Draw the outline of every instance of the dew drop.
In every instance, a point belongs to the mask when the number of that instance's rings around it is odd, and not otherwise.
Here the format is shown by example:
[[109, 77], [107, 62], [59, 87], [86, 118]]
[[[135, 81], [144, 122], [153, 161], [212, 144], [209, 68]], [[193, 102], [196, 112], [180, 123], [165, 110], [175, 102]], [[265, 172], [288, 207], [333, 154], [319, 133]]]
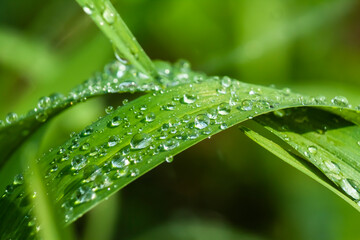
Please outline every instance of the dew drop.
[[174, 139], [170, 139], [166, 141], [165, 141], [161, 146], [164, 151], [168, 151], [173, 149], [179, 146], [179, 144], [178, 140]]
[[89, 150], [90, 146], [90, 144], [89, 143], [85, 143], [81, 145], [80, 149], [84, 151]]
[[228, 128], [228, 125], [226, 123], [222, 123], [220, 126], [220, 129], [224, 130]]
[[87, 202], [96, 198], [96, 195], [90, 187], [86, 186], [81, 186], [75, 193], [75, 204], [79, 204]]
[[145, 117], [145, 121], [147, 122], [151, 122], [155, 120], [156, 116], [153, 112], [148, 113]]
[[190, 104], [195, 102], [197, 98], [196, 95], [192, 94], [184, 94], [181, 100], [181, 102], [186, 104]]
[[241, 109], [245, 111], [251, 111], [253, 106], [253, 102], [250, 100], [243, 100], [241, 103]]
[[103, 13], [103, 17], [106, 22], [111, 25], [112, 24], [113, 24], [115, 19], [115, 15], [111, 9], [107, 8], [106, 7]]
[[84, 130], [83, 131], [81, 134], [82, 137], [88, 136], [92, 134], [93, 132], [93, 128], [91, 127], [89, 127]]
[[131, 177], [135, 177], [139, 175], [140, 172], [139, 169], [135, 168], [136, 169], [131, 169], [130, 171], [130, 175]]
[[[342, 179], [342, 181], [340, 183], [341, 188], [350, 196], [355, 199], [358, 200], [360, 199], [360, 195], [358, 191], [357, 191], [355, 187], [357, 187], [351, 179], [350, 181], [347, 179]], [[351, 184], [350, 182], [351, 180]]]
[[48, 118], [48, 117], [47, 113], [43, 112], [41, 112], [37, 114], [36, 115], [35, 117], [37, 121], [41, 122], [45, 122]]
[[120, 142], [120, 138], [117, 136], [111, 136], [108, 141], [107, 144], [108, 147], [112, 147], [116, 145]]
[[111, 179], [107, 176], [103, 174], [100, 174], [96, 176], [93, 182], [92, 188], [94, 189], [92, 190], [97, 190], [105, 188], [111, 185], [112, 183]]
[[87, 15], [91, 15], [93, 12], [91, 8], [87, 6], [85, 6], [84, 5], [83, 10]]
[[336, 105], [339, 106], [343, 107], [347, 107], [349, 104], [349, 103], [346, 97], [342, 96], [335, 96], [332, 100], [331, 98], [331, 102]]
[[166, 162], [168, 163], [172, 163], [173, 161], [173, 157], [171, 154], [169, 157], [168, 155], [165, 159]]
[[226, 76], [222, 78], [221, 83], [223, 87], [227, 88], [231, 86], [231, 79], [228, 77]]
[[119, 116], [115, 116], [110, 122], [109, 126], [111, 127], [115, 127], [119, 126], [121, 122], [121, 118]]
[[85, 167], [87, 163], [87, 158], [85, 156], [81, 155], [78, 155], [74, 157], [71, 162], [72, 168], [75, 170], [79, 170]]
[[130, 165], [130, 161], [126, 158], [122, 156], [116, 156], [111, 160], [111, 164], [113, 168], [123, 168], [129, 165]]
[[40, 98], [37, 105], [39, 109], [46, 109], [50, 107], [51, 105], [51, 99], [49, 97], [45, 96], [45, 97]]
[[207, 127], [210, 123], [210, 120], [208, 116], [204, 114], [200, 114], [195, 117], [195, 119], [194, 124], [195, 128], [199, 129], [203, 129]]
[[105, 110], [106, 114], [110, 114], [114, 111], [114, 107], [113, 106], [109, 106], [105, 108]]
[[231, 109], [230, 105], [227, 103], [221, 103], [217, 108], [218, 114], [223, 115], [228, 115], [230, 113]]
[[317, 147], [315, 146], [309, 146], [308, 149], [309, 152], [313, 154], [316, 154], [317, 152]]
[[5, 119], [8, 124], [11, 124], [15, 122], [16, 120], [17, 122], [18, 116], [16, 113], [12, 112], [11, 112], [7, 114]]
[[19, 185], [23, 184], [24, 180], [24, 178], [22, 174], [19, 174], [15, 176], [14, 179], [13, 184], [15, 185]]
[[130, 145], [132, 149], [141, 149], [145, 148], [149, 146], [153, 140], [149, 134], [143, 133], [136, 133], [131, 140]]

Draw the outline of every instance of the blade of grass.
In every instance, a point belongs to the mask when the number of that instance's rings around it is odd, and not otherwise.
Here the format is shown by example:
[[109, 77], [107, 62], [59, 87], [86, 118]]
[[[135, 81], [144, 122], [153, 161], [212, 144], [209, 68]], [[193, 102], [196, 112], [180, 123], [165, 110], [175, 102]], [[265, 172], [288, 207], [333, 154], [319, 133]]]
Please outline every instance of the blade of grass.
[[119, 58], [123, 58], [129, 61], [140, 71], [146, 74], [155, 78], [157, 77], [157, 72], [151, 60], [146, 54], [124, 22], [113, 6], [110, 0], [104, 0], [100, 1], [92, 0], [76, 0], [82, 6], [85, 13], [89, 15], [103, 32], [112, 42], [116, 48], [116, 52]]
[[[260, 115], [280, 109], [295, 107], [312, 106], [327, 106], [331, 109], [337, 107], [332, 103], [320, 102], [313, 98], [274, 89], [247, 84], [225, 78], [220, 80], [216, 77], [188, 84], [183, 84], [143, 96], [115, 110], [71, 138], [65, 144], [54, 149], [43, 157], [39, 162], [44, 169], [48, 169], [45, 174], [45, 184], [48, 188], [49, 193], [55, 196], [57, 204], [62, 207], [64, 221], [70, 223], [116, 192], [148, 171], [169, 159], [176, 154], [186, 149], [200, 141], [227, 128], [250, 118], [255, 118]], [[14, 200], [16, 194], [5, 194], [3, 200]], [[356, 110], [347, 109], [355, 114], [360, 114]], [[350, 126], [359, 127], [351, 123], [346, 122]], [[28, 205], [23, 211], [30, 210]], [[6, 218], [6, 212], [2, 217]]]

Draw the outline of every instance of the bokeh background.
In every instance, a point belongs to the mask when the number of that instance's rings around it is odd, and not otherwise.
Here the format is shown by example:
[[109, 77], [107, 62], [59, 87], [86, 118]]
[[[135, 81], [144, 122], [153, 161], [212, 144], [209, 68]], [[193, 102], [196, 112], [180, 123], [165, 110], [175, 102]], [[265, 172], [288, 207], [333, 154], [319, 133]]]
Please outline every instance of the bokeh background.
[[[124, 239], [139, 240], [152, 239], [197, 240], [234, 239], [350, 240], [359, 239], [360, 214], [346, 203], [328, 190], [259, 147], [240, 132], [236, 126], [179, 154], [171, 164], [164, 164], [145, 175], [91, 211], [71, 226], [79, 239], [90, 240]], [[114, 4], [140, 43], [151, 58], [172, 61], [182, 58], [190, 61], [194, 69], [215, 75], [227, 75], [245, 82], [276, 86], [280, 88], [289, 87], [295, 91], [308, 94], [330, 96], [345, 95], [354, 106], [360, 104], [360, 1], [353, 0], [113, 0]], [[0, 116], [2, 120], [10, 110], [21, 114], [34, 106], [40, 97], [55, 92], [66, 93], [77, 84], [85, 80], [114, 58], [112, 46], [74, 0], [0, 0]], [[71, 109], [51, 121], [43, 146], [43, 151], [64, 142], [71, 132], [80, 130], [104, 114], [104, 107], [110, 105], [116, 106], [122, 99], [135, 97], [130, 95], [113, 95], [90, 100]]]

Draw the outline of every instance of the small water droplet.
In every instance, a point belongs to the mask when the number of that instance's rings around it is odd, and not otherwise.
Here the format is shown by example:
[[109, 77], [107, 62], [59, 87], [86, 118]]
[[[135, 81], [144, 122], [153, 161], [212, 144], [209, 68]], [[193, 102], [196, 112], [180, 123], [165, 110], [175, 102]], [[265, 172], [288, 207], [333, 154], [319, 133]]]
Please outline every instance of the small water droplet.
[[75, 204], [79, 204], [87, 202], [96, 198], [96, 195], [90, 187], [86, 186], [81, 186], [75, 193]]
[[313, 154], [316, 154], [317, 152], [317, 147], [315, 146], [309, 146], [308, 149], [309, 152]]
[[115, 19], [115, 15], [113, 11], [109, 8], [106, 7], [103, 13], [103, 17], [106, 22], [110, 25], [114, 23]]
[[181, 102], [186, 104], [190, 104], [195, 102], [197, 98], [197, 96], [193, 94], [184, 94], [181, 100]]
[[168, 155], [165, 159], [166, 162], [169, 163], [173, 162], [173, 157], [171, 154], [169, 157]]
[[116, 145], [120, 142], [120, 138], [117, 136], [111, 136], [108, 141], [107, 144], [108, 147], [112, 147]]
[[228, 125], [226, 123], [222, 123], [220, 126], [220, 129], [224, 130], [228, 128]]
[[87, 163], [87, 158], [85, 156], [81, 155], [78, 155], [74, 157], [71, 162], [72, 168], [76, 170], [79, 170], [85, 167]]
[[19, 185], [23, 184], [24, 180], [24, 178], [22, 174], [19, 174], [15, 176], [14, 179], [13, 184], [15, 185]]
[[152, 140], [153, 140], [149, 134], [143, 133], [136, 133], [131, 140], [130, 145], [132, 149], [142, 149], [147, 147], [151, 144]]
[[223, 87], [227, 88], [231, 86], [231, 79], [228, 77], [226, 76], [222, 78], [221, 83]]
[[149, 112], [151, 113], [146, 114], [145, 119], [146, 122], [151, 122], [155, 120], [156, 116], [153, 112]]
[[119, 126], [121, 122], [121, 118], [118, 116], [116, 116], [110, 121], [109, 126], [111, 127], [115, 127]]
[[8, 124], [11, 124], [17, 121], [18, 117], [18, 115], [16, 113], [12, 112], [11, 112], [7, 114], [5, 119]]
[[246, 100], [248, 99], [244, 100], [241, 102], [241, 109], [245, 111], [251, 111], [253, 106], [253, 102], [250, 100]]
[[51, 99], [49, 97], [45, 96], [45, 97], [40, 98], [37, 105], [39, 109], [46, 109], [50, 107], [51, 105]]
[[81, 136], [84, 137], [91, 135], [93, 132], [93, 128], [91, 127], [89, 127], [87, 128], [81, 132]]
[[166, 141], [162, 144], [161, 143], [161, 147], [164, 151], [168, 151], [173, 149], [179, 146], [179, 144], [178, 140], [174, 139], [170, 139]]
[[207, 127], [210, 123], [210, 120], [208, 116], [204, 114], [200, 114], [195, 117], [194, 124], [195, 128], [199, 129], [203, 129]]
[[227, 115], [229, 114], [231, 110], [231, 106], [227, 103], [221, 103], [217, 108], [218, 114], [223, 115]]
[[106, 114], [110, 114], [114, 111], [114, 107], [113, 106], [109, 106], [105, 108], [105, 110]]
[[140, 172], [139, 169], [135, 168], [136, 169], [131, 169], [130, 171], [130, 175], [131, 177], [135, 177], [139, 175]]
[[88, 150], [90, 148], [90, 144], [89, 143], [85, 143], [81, 145], [80, 149], [84, 151]]
[[130, 165], [130, 161], [126, 158], [123, 156], [116, 156], [111, 160], [111, 164], [113, 168], [122, 168], [127, 166]]
[[93, 11], [89, 6], [85, 6], [84, 5], [83, 10], [87, 15], [91, 15], [93, 12]]
[[347, 179], [342, 179], [342, 181], [340, 183], [341, 188], [350, 196], [355, 199], [358, 200], [360, 199], [360, 195], [358, 191], [355, 189], [359, 186], [355, 186], [354, 180], [353, 182], [352, 180], [350, 184], [350, 181]]
[[346, 97], [342, 96], [335, 96], [332, 100], [331, 98], [331, 102], [335, 105], [343, 107], [348, 107], [349, 103]]

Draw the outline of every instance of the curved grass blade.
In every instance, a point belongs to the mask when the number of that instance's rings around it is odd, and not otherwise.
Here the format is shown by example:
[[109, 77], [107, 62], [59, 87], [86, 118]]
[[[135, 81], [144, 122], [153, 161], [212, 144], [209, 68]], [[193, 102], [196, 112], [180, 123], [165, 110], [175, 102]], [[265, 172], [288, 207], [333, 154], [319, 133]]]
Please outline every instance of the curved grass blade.
[[[290, 109], [284, 110], [276, 115], [270, 114], [258, 117], [255, 120], [271, 132], [291, 146], [299, 156], [318, 168], [325, 176], [338, 186], [337, 190], [348, 197], [346, 200], [360, 211], [360, 161], [360, 126], [347, 121], [340, 117], [331, 113], [309, 108], [300, 108], [298, 109]], [[323, 119], [327, 119], [326, 123]]]
[[[334, 103], [327, 103], [321, 100], [289, 92], [239, 82], [225, 77], [221, 79], [216, 77], [207, 79], [196, 77], [197, 82], [175, 86], [139, 98], [119, 108], [93, 124], [44, 156], [38, 162], [45, 173], [45, 183], [50, 194], [56, 197], [56, 204], [62, 209], [64, 222], [69, 223], [76, 219], [106, 198], [158, 165], [166, 161], [171, 162], [174, 155], [204, 139], [231, 126], [266, 113], [281, 109], [308, 106], [313, 106], [335, 108]], [[17, 185], [12, 192], [6, 192], [0, 200], [0, 206], [10, 201], [23, 211], [31, 215], [31, 205], [21, 206], [23, 197], [19, 196], [25, 191], [22, 185]], [[7, 219], [8, 215], [7, 209], [3, 209], [0, 213], [1, 219]], [[32, 219], [26, 219], [19, 225], [25, 228]], [[358, 112], [345, 107], [341, 107], [350, 111]], [[17, 235], [12, 236], [16, 239]]]
[[[36, 107], [29, 111], [26, 115], [18, 116], [14, 113], [9, 113], [4, 121], [0, 120], [0, 150], [2, 153], [0, 157], [0, 168], [16, 149], [20, 145], [43, 124], [67, 108], [92, 97], [110, 93], [135, 92], [141, 92], [158, 90], [161, 87], [149, 77], [135, 70], [133, 66], [124, 64], [118, 61], [106, 65], [103, 73], [97, 73], [91, 78], [75, 88], [66, 96], [58, 93], [43, 97], [39, 101]], [[157, 65], [167, 65], [160, 63]]]
[[125, 59], [129, 61], [141, 72], [153, 77], [156, 78], [158, 75], [153, 63], [136, 40], [135, 38], [113, 6], [110, 0], [104, 0], [100, 1], [96, 0], [76, 0], [82, 6], [85, 13], [89, 15], [106, 36], [111, 40], [115, 47], [115, 51], [117, 58], [121, 59]]

